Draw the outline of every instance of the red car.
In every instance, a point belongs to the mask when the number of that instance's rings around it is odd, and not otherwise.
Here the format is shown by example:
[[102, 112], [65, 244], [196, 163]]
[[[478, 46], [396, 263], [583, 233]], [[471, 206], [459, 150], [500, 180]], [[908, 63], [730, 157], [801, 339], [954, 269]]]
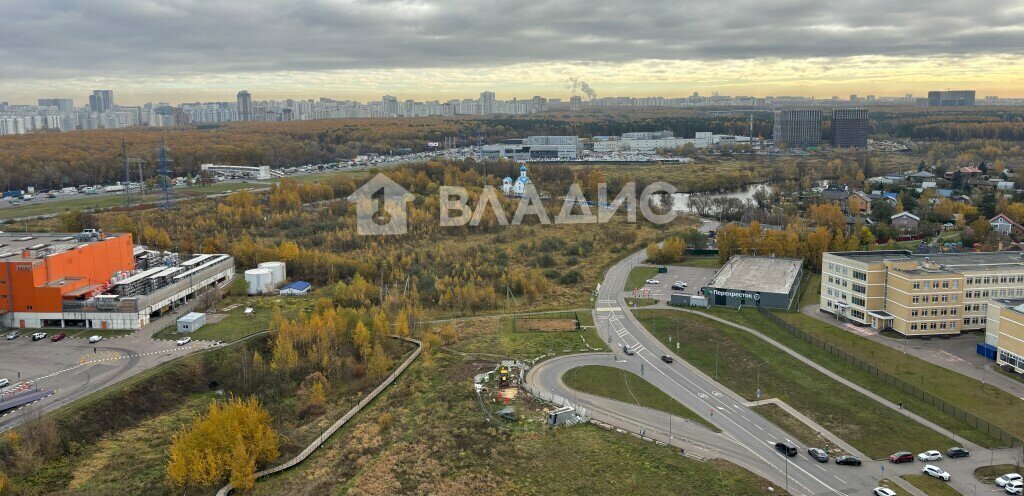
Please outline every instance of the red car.
[[914, 462], [915, 459], [912, 453], [908, 452], [899, 452], [889, 456], [889, 462], [895, 463]]
[[60, 341], [66, 337], [66, 334], [63, 332], [56, 334], [51, 337], [51, 341], [54, 342]]

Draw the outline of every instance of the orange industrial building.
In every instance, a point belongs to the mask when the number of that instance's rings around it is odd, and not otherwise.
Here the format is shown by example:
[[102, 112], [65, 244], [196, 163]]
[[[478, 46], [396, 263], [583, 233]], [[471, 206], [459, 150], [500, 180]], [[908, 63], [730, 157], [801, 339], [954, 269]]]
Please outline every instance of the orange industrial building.
[[0, 325], [17, 328], [81, 326], [90, 328], [137, 329], [149, 322], [149, 316], [164, 312], [200, 289], [231, 279], [234, 268], [233, 259], [226, 255], [215, 256], [205, 255], [196, 258], [212, 263], [184, 265], [173, 267], [159, 263], [149, 270], [137, 270], [140, 261], [144, 262], [146, 255], [155, 253], [133, 245], [131, 234], [104, 234], [96, 232], [75, 234], [23, 234], [0, 233]]

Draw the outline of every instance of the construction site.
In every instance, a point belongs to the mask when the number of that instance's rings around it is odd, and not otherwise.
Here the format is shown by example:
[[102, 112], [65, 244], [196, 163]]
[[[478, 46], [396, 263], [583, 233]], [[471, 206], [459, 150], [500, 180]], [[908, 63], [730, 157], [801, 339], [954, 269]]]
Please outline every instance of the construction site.
[[13, 328], [78, 328], [137, 330], [148, 324], [152, 318], [162, 315], [208, 289], [229, 283], [234, 276], [235, 264], [233, 257], [223, 254], [207, 254], [185, 257], [175, 253], [155, 251], [134, 245], [130, 234], [107, 234], [100, 231], [88, 230], [81, 233], [0, 233], [0, 325]]

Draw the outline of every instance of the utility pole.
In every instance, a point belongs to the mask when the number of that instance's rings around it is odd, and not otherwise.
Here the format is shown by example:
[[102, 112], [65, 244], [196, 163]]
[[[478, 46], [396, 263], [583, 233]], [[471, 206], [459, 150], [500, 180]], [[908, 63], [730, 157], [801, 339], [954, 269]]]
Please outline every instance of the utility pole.
[[158, 155], [160, 166], [160, 172], [162, 179], [161, 187], [163, 191], [163, 197], [160, 208], [164, 210], [168, 210], [171, 208], [170, 195], [170, 180], [168, 168], [168, 162], [171, 160], [167, 158], [167, 150], [162, 137], [161, 139], [161, 144], [158, 150]]
[[141, 186], [142, 180], [142, 164], [146, 161], [142, 159], [128, 156], [126, 139], [122, 139], [121, 150], [121, 155], [124, 161], [124, 168], [125, 172], [124, 183], [124, 207], [132, 207], [130, 189], [129, 185], [131, 181], [130, 173], [131, 173], [132, 164], [137, 164], [139, 169], [139, 180]]

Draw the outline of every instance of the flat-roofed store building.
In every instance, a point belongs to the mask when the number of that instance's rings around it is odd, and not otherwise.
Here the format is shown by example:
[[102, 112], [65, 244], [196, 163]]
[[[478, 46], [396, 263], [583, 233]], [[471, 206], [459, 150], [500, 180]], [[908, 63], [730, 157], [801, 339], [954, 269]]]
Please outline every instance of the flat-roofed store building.
[[482, 149], [483, 156], [491, 159], [506, 158], [518, 160], [557, 159], [577, 159], [583, 151], [583, 142], [576, 136], [531, 136], [524, 139], [514, 139], [504, 140], [499, 143], [491, 145], [485, 145]]
[[1019, 252], [997, 252], [919, 255], [906, 250], [882, 250], [861, 252], [832, 252], [823, 254], [820, 309], [840, 319], [882, 330], [890, 329], [908, 336], [958, 334], [964, 331], [981, 330], [986, 327], [989, 303], [996, 298], [1024, 298], [1024, 259]]
[[[0, 326], [19, 328], [62, 327], [71, 326], [102, 329], [138, 329], [149, 323], [151, 317], [162, 314], [207, 288], [228, 282], [234, 276], [234, 260], [229, 255], [203, 255], [202, 263], [176, 265], [177, 256], [133, 246], [131, 234], [105, 234], [93, 232], [74, 234], [0, 234]], [[159, 259], [152, 265], [150, 259]]]
[[737, 255], [732, 257], [716, 274], [710, 283], [701, 290], [713, 305], [735, 307], [743, 305], [782, 309], [790, 308], [798, 289], [802, 273], [802, 260], [798, 259], [758, 256]]

